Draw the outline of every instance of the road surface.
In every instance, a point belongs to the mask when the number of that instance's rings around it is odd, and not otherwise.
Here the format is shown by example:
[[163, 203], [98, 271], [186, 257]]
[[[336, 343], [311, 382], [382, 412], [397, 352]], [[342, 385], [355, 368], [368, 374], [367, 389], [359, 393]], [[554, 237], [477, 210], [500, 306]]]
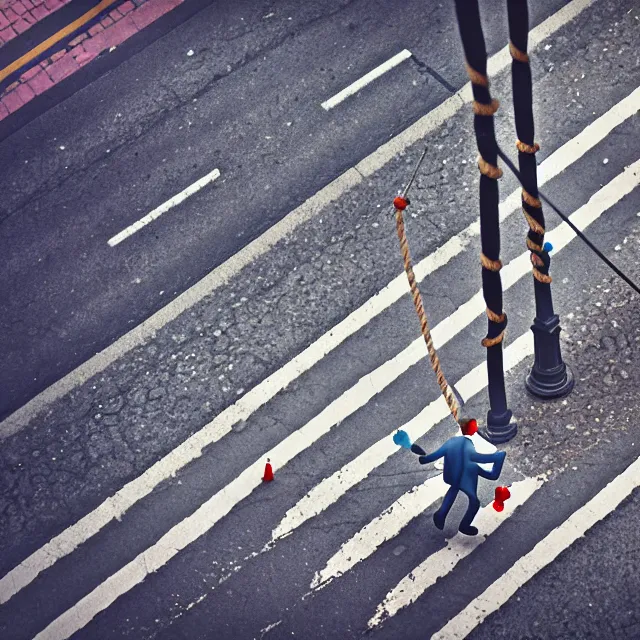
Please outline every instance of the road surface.
[[[456, 432], [430, 368], [402, 268], [389, 202], [405, 183], [426, 142], [430, 149], [412, 192], [406, 225], [427, 312], [444, 369], [482, 425], [487, 409], [484, 304], [480, 290], [476, 152], [470, 104], [457, 97], [458, 106], [428, 133], [389, 153], [389, 158], [359, 180], [281, 237], [144, 342], [126, 350], [86, 381], [72, 372], [68, 390], [54, 397], [35, 396], [31, 406], [40, 408], [1, 423], [0, 472], [4, 489], [0, 508], [0, 631], [3, 638], [167, 638], [390, 638], [635, 638], [639, 632], [637, 529], [640, 444], [634, 427], [639, 398], [637, 295], [546, 209], [547, 238], [553, 245], [551, 271], [564, 357], [577, 379], [571, 396], [549, 404], [525, 395], [523, 380], [532, 363], [533, 287], [517, 184], [506, 172], [501, 182], [503, 279], [509, 321], [505, 357], [508, 399], [520, 431], [505, 447], [507, 460], [500, 483], [512, 485], [505, 513], [492, 510], [494, 483], [482, 484], [478, 539], [454, 535], [465, 503], [456, 503], [443, 533], [434, 529], [431, 517], [443, 493], [438, 470], [392, 444], [392, 433], [403, 427], [429, 451]], [[594, 1], [564, 23], [557, 19], [532, 53], [540, 187], [609, 256], [636, 281], [640, 280], [639, 63], [632, 47], [640, 16], [632, 3]], [[177, 277], [180, 242], [200, 257], [199, 243], [216, 229], [206, 211], [245, 225], [232, 211], [243, 202], [273, 223], [257, 174], [241, 190], [219, 161], [220, 179], [114, 248], [106, 241], [137, 218], [131, 213], [88, 214], [79, 201], [65, 201], [85, 230], [99, 217], [104, 256], [123, 248], [141, 258], [147, 251], [173, 257]], [[319, 117], [366, 119], [388, 106], [387, 123], [361, 152], [326, 170], [325, 178], [287, 204], [292, 208], [413, 121], [426, 128], [425, 106], [398, 125], [397, 95], [411, 90], [414, 70], [407, 59], [356, 96]], [[514, 149], [508, 62], [493, 78], [492, 92], [503, 101], [496, 126], [502, 148]], [[320, 102], [399, 50], [423, 51], [404, 38], [348, 78], [314, 94]], [[121, 289], [117, 299], [143, 318], [155, 309], [139, 290], [129, 304]], [[148, 258], [145, 286], [168, 273], [169, 258]], [[100, 302], [84, 311], [114, 340]], [[141, 173], [125, 166], [120, 155], [124, 195]], [[157, 123], [148, 135], [161, 147], [171, 129]], [[143, 215], [181, 189], [174, 187], [137, 212]], [[287, 198], [285, 183], [273, 181], [273, 203]], [[211, 252], [183, 288], [212, 268]], [[260, 481], [268, 457], [275, 468], [274, 483]], [[186, 187], [215, 166], [209, 160], [199, 173], [183, 177]], [[92, 274], [109, 267], [95, 249]], [[229, 202], [229, 210], [212, 206], [219, 196]], [[233, 235], [217, 224], [221, 243]], [[57, 213], [70, 229], [72, 217]], [[65, 235], [50, 235], [51, 247]]]

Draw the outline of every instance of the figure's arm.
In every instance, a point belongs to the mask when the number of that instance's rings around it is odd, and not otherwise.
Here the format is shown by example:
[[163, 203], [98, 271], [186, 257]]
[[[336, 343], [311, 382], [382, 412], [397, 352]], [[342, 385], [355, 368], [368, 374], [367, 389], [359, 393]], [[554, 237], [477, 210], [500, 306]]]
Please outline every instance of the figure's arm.
[[421, 455], [420, 454], [419, 461], [422, 464], [426, 464], [434, 461], [444, 456], [446, 452], [446, 443], [437, 450], [431, 454]]
[[423, 450], [419, 445], [415, 444], [414, 443], [411, 447], [411, 451], [418, 455], [422, 456], [426, 455], [426, 451]]
[[472, 454], [471, 459], [472, 461], [481, 463], [486, 462], [493, 463], [493, 467], [491, 471], [485, 471], [482, 467], [478, 467], [478, 475], [489, 480], [497, 480], [501, 474], [504, 461], [506, 457], [506, 452], [502, 451], [491, 454], [482, 454], [476, 453]]
[[482, 464], [483, 463], [492, 463], [503, 462], [506, 456], [506, 452], [502, 451], [489, 454], [482, 454], [477, 452], [473, 452], [470, 457], [471, 461]]

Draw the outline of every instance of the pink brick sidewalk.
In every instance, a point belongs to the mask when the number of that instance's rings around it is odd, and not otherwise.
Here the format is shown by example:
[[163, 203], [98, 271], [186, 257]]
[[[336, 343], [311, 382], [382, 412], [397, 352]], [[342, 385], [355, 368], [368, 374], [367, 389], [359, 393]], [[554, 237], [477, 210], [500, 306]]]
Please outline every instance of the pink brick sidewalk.
[[[99, 22], [70, 41], [65, 49], [59, 51], [24, 73], [0, 94], [0, 121], [19, 109], [36, 96], [44, 92], [88, 63], [102, 53], [120, 44], [183, 2], [184, 0], [128, 0], [108, 14]], [[6, 0], [4, 6], [0, 0], [0, 20], [11, 10], [15, 11], [17, 5], [25, 6], [37, 0]], [[52, 0], [58, 2], [57, 8], [71, 0]], [[52, 1], [44, 0], [45, 4]]]
[[11, 40], [28, 29], [33, 25], [66, 4], [72, 0], [0, 0], [0, 46]]

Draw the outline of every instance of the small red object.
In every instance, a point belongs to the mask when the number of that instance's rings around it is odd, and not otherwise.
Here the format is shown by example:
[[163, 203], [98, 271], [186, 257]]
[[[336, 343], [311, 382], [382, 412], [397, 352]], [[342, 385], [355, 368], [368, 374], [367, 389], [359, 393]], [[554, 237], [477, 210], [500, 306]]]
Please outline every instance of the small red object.
[[477, 421], [474, 419], [470, 419], [463, 425], [462, 429], [463, 435], [473, 436], [478, 430]]
[[264, 482], [268, 482], [274, 480], [274, 476], [272, 466], [270, 463], [270, 459], [268, 459], [266, 464], [263, 478], [262, 478]]
[[406, 199], [401, 196], [399, 196], [394, 199], [393, 203], [395, 208], [399, 210], [404, 210], [407, 206], [409, 204], [407, 199]]
[[508, 487], [504, 486], [496, 487], [495, 492], [495, 499], [493, 505], [494, 509], [499, 512], [503, 511], [504, 507], [504, 502], [511, 497]]

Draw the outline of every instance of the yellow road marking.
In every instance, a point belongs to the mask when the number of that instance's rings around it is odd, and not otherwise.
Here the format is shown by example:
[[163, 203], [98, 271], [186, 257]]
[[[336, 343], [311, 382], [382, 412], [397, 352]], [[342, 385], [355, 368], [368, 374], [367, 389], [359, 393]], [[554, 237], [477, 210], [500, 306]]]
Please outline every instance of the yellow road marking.
[[49, 38], [21, 57], [0, 71], [0, 82], [32, 60], [40, 55], [61, 40], [85, 24], [109, 6], [114, 4], [119, 0], [102, 0], [96, 6]]

